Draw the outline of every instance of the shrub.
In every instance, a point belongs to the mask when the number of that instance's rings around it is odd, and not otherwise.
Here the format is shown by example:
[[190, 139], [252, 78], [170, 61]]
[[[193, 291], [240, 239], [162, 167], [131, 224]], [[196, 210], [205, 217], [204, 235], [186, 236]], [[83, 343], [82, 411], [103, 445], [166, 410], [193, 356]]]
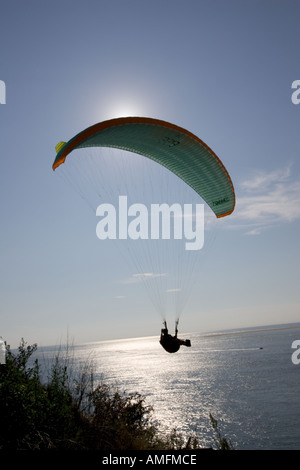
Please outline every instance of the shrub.
[[[0, 437], [0, 449], [42, 449], [133, 450], [149, 450], [200, 449], [197, 437], [190, 437], [187, 443], [175, 429], [169, 436], [163, 436], [152, 417], [153, 407], [146, 405], [144, 398], [138, 393], [127, 393], [103, 384], [93, 387], [93, 371], [88, 363], [80, 373], [75, 374], [68, 357], [63, 359], [58, 354], [51, 365], [46, 382], [41, 379], [40, 365], [37, 358], [34, 362], [32, 356], [38, 345], [27, 346], [23, 338], [16, 354], [7, 349], [6, 366], [0, 370], [0, 414], [1, 418]], [[222, 448], [226, 448], [226, 441], [221, 440], [216, 421], [211, 418]]]

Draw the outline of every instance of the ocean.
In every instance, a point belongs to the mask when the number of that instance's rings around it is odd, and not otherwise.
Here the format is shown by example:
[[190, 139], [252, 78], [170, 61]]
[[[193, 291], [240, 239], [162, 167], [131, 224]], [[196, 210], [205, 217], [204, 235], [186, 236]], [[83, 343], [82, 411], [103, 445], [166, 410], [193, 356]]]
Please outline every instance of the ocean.
[[[79, 368], [91, 361], [93, 365], [95, 385], [100, 382], [112, 385], [128, 392], [139, 392], [153, 408], [153, 416], [160, 424], [160, 429], [169, 434], [174, 428], [186, 437], [195, 434], [203, 447], [214, 447], [214, 434], [209, 417], [210, 413], [217, 421], [222, 435], [230, 441], [235, 450], [300, 450], [300, 364], [293, 363], [292, 356], [295, 351], [292, 347], [293, 342], [300, 339], [300, 324], [287, 326], [281, 326], [204, 334], [178, 335], [182, 338], [191, 338], [192, 348], [182, 347], [177, 354], [166, 353], [158, 343], [159, 337], [150, 337], [98, 342], [72, 346], [73, 361]], [[49, 357], [55, 351], [54, 347], [41, 349], [39, 353], [44, 357]]]

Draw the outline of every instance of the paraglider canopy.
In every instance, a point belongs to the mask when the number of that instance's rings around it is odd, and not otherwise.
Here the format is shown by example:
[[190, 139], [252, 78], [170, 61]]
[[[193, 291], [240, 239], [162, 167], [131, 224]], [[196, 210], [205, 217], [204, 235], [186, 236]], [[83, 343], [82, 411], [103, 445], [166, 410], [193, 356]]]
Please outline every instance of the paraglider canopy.
[[[233, 212], [235, 205], [235, 197], [234, 188], [230, 177], [224, 165], [211, 148], [206, 145], [200, 138], [183, 128], [165, 121], [144, 117], [122, 117], [101, 122], [87, 128], [76, 135], [67, 142], [59, 142], [56, 147], [57, 154], [52, 167], [56, 169], [67, 160], [76, 163], [76, 157], [72, 158], [74, 150], [90, 148], [115, 148], [143, 156], [142, 163], [150, 163], [147, 158], [159, 164], [149, 166], [158, 168], [174, 182], [174, 174], [178, 184], [186, 190], [194, 189], [197, 201], [199, 195], [207, 204], [218, 218], [226, 216]], [[180, 283], [191, 281], [191, 276], [184, 276], [182, 266], [183, 258], [187, 258], [187, 266], [195, 265], [198, 261], [195, 256], [184, 256], [178, 253], [176, 260], [172, 250], [166, 249], [166, 244], [161, 244], [160, 253], [153, 254], [152, 246], [148, 253], [143, 245], [143, 251], [147, 264], [143, 270], [139, 257], [136, 264], [139, 270], [139, 278], [145, 281], [153, 292], [153, 304], [165, 320], [166, 316], [163, 293], [177, 292], [184, 291]], [[131, 178], [127, 188], [131, 190], [141, 185], [142, 189], [151, 187], [153, 193], [157, 199], [157, 189], [164, 189], [177, 188], [176, 184], [169, 185], [159, 184], [159, 178], [151, 178], [149, 171], [139, 172], [129, 165], [121, 166], [122, 156], [125, 152], [116, 152], [116, 158], [108, 159], [110, 165], [115, 160], [119, 170], [127, 170], [119, 174], [122, 182], [127, 182], [128, 171]], [[160, 344], [168, 352], [173, 353], [178, 351], [181, 345], [191, 346], [190, 340], [182, 340], [177, 337], [177, 322], [174, 336], [170, 335], [168, 331], [166, 321], [164, 321], [165, 328], [161, 330]], [[92, 160], [91, 175], [96, 178], [96, 187], [97, 198], [102, 196], [99, 192], [105, 192], [103, 178], [98, 180], [99, 174], [103, 175], [104, 160], [98, 155], [107, 152], [96, 151], [96, 158]], [[78, 152], [81, 164], [78, 168], [80, 177], [84, 175], [89, 159], [88, 154], [93, 152]], [[178, 319], [183, 307], [182, 300], [177, 297], [176, 311]], [[172, 264], [167, 265], [167, 269], [159, 256], [171, 256]], [[166, 288], [163, 282], [168, 276], [172, 268], [171, 284]], [[115, 191], [121, 195], [115, 178], [106, 180], [113, 181]], [[93, 179], [87, 170], [88, 191], [90, 183]], [[145, 242], [147, 237], [138, 236], [133, 240], [140, 239]], [[138, 255], [138, 250], [132, 249], [133, 257]], [[162, 240], [168, 242], [168, 248], [174, 245], [168, 240]], [[73, 166], [71, 162], [70, 167], [66, 164], [66, 170]], [[154, 179], [157, 186], [152, 185]], [[174, 241], [178, 241], [174, 235]]]
[[235, 197], [233, 185], [228, 172], [219, 158], [205, 143], [192, 133], [171, 123], [155, 119], [142, 117], [122, 117], [98, 123], [82, 131], [67, 142], [60, 142], [56, 147], [57, 155], [53, 165], [53, 171], [64, 162], [66, 158], [73, 150], [88, 147], [113, 147], [143, 155], [157, 162], [170, 170], [196, 191], [207, 203], [218, 218], [226, 216], [233, 212], [235, 204]]

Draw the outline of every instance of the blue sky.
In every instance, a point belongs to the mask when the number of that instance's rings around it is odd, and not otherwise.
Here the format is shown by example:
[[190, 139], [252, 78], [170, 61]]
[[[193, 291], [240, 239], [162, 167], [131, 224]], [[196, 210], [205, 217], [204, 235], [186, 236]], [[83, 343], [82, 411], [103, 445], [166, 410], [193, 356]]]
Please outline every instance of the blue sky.
[[0, 79], [6, 84], [6, 104], [0, 104], [1, 172], [1, 211], [0, 334], [13, 346], [22, 338], [40, 344], [56, 344], [68, 335], [78, 342], [159, 334], [161, 320], [139, 283], [120, 282], [131, 278], [134, 273], [127, 263], [123, 263], [115, 246], [101, 245], [95, 234], [97, 218], [51, 167], [55, 156], [55, 145], [96, 122], [122, 115], [140, 115], [166, 120], [190, 130], [207, 143], [219, 156], [229, 171], [235, 186], [237, 203], [235, 212], [224, 220], [205, 262], [205, 272], [200, 269], [181, 321], [181, 330], [194, 332], [299, 321], [300, 305], [299, 286], [300, 268], [299, 257], [300, 191], [299, 138], [300, 106], [292, 103], [292, 82], [299, 79], [300, 7], [298, 0], [227, 0], [152, 0], [18, 1], [1, 2], [0, 59]]

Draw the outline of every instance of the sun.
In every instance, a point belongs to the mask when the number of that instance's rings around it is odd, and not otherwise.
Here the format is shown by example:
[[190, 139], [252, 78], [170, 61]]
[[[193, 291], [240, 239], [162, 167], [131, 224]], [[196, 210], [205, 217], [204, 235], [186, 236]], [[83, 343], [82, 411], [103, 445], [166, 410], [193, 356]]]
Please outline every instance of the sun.
[[120, 102], [112, 104], [110, 112], [112, 113], [112, 117], [118, 118], [119, 117], [139, 116], [143, 116], [143, 106], [136, 104], [138, 103], [132, 102], [120, 101]]
[[146, 117], [149, 115], [150, 107], [144, 96], [139, 98], [138, 94], [122, 93], [113, 95], [110, 93], [105, 100], [99, 103], [98, 109], [101, 113], [102, 120], [111, 119], [122, 117]]

